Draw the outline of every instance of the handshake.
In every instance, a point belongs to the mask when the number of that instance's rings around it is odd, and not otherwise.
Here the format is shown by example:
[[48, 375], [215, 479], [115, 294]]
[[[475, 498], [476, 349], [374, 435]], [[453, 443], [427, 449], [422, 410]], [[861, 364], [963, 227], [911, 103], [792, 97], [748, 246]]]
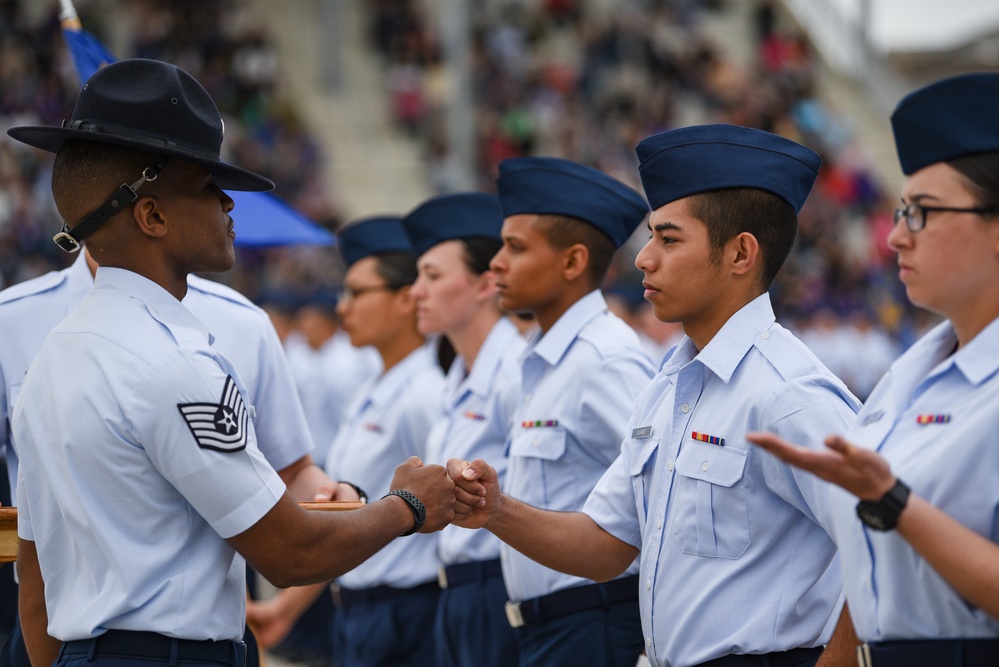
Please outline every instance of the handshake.
[[418, 457], [412, 456], [397, 468], [390, 488], [394, 491], [407, 491], [417, 498], [424, 507], [423, 523], [417, 532], [428, 533], [437, 531], [452, 523], [467, 528], [480, 528], [485, 526], [492, 511], [501, 498], [496, 470], [483, 461], [477, 460], [470, 463], [459, 459], [450, 459], [446, 467], [438, 465], [425, 465]]

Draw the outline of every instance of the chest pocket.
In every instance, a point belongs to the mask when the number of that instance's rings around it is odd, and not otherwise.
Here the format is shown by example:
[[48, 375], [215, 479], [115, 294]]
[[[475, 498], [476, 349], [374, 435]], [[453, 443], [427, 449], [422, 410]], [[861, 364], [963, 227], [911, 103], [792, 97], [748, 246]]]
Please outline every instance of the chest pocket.
[[745, 552], [751, 541], [747, 492], [744, 475], [748, 452], [729, 447], [703, 443], [688, 439], [683, 445], [676, 462], [676, 476], [674, 482], [673, 537], [683, 552], [699, 556], [737, 559]]
[[575, 485], [575, 476], [570, 466], [563, 461], [567, 445], [567, 432], [559, 427], [522, 429], [516, 430], [508, 453], [511, 458], [510, 469], [519, 468], [517, 477], [523, 480], [530, 480], [532, 487], [519, 490], [521, 499], [551, 509], [564, 509], [559, 503], [574, 495], [568, 491]]
[[640, 525], [645, 525], [648, 517], [648, 510], [654, 485], [653, 479], [660, 438], [649, 437], [644, 439], [630, 439], [625, 446], [634, 450], [635, 454], [631, 460], [629, 471]]

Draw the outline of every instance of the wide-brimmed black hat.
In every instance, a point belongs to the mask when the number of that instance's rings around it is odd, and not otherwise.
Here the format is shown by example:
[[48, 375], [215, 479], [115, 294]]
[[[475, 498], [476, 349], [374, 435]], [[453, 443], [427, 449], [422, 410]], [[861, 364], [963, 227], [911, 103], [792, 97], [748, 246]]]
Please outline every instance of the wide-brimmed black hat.
[[129, 147], [189, 161], [210, 170], [219, 188], [240, 191], [262, 191], [274, 189], [273, 182], [257, 174], [222, 162], [219, 156], [224, 127], [218, 108], [208, 93], [193, 77], [174, 65], [154, 60], [130, 59], [110, 64], [96, 72], [83, 87], [71, 118], [60, 127], [40, 126], [21, 126], [10, 128], [7, 133], [16, 140], [50, 152], [58, 152], [66, 140], [76, 139]]

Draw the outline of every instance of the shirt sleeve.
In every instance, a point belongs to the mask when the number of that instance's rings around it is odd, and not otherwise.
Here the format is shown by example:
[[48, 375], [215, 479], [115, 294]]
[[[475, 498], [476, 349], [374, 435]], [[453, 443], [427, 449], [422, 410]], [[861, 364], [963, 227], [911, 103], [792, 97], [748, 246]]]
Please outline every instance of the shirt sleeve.
[[[127, 417], [134, 431], [133, 438], [142, 447], [159, 472], [224, 539], [241, 533], [259, 521], [277, 502], [284, 493], [285, 485], [257, 448], [252, 422], [231, 407], [240, 397], [233, 395], [233, 380], [209, 354], [178, 352], [172, 355], [139, 387]], [[211, 438], [211, 425], [226, 417], [224, 406], [228, 408], [229, 414], [244, 432], [231, 431], [234, 441], [220, 444]], [[207, 423], [197, 421], [191, 410], [183, 411], [182, 406], [196, 406], [195, 410], [207, 416]]]
[[19, 497], [18, 512], [18, 524], [17, 528], [19, 538], [28, 541], [35, 541], [34, 534], [31, 525], [31, 513], [27, 493], [20, 490], [24, 488], [24, 472], [23, 468], [19, 468], [17, 478], [17, 485]]
[[608, 467], [618, 456], [623, 435], [627, 432], [625, 427], [634, 408], [636, 398], [649, 383], [652, 376], [651, 364], [644, 357], [619, 357], [607, 359], [599, 368], [588, 368], [577, 374], [582, 385], [580, 392], [580, 436], [581, 445]]
[[633, 477], [630, 473], [631, 465], [627, 451], [622, 451], [621, 455], [612, 463], [599, 480], [585, 502], [582, 511], [593, 519], [601, 528], [620, 540], [637, 548], [641, 548], [641, 527], [636, 510], [636, 497]]
[[[818, 450], [825, 449], [824, 440], [828, 435], [845, 433], [854, 420], [856, 412], [855, 406], [843, 398], [835, 387], [820, 379], [807, 378], [789, 383], [773, 398], [767, 411], [767, 422], [763, 425], [765, 429], [793, 443]], [[827, 496], [828, 484], [814, 475], [789, 465], [770, 455], [762, 458], [765, 479], [768, 488], [832, 534], [832, 523]]]
[[279, 340], [270, 324], [264, 323], [259, 330], [260, 341], [258, 355], [259, 371], [258, 386], [252, 389], [254, 406], [257, 416], [254, 420], [254, 428], [258, 447], [273, 468], [279, 472], [315, 449], [314, 444], [294, 380]]

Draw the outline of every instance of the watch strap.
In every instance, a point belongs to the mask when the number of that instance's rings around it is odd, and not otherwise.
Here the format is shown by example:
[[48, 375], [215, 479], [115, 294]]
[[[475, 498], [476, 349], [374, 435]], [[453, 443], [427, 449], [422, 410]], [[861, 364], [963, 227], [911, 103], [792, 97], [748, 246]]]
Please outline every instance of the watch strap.
[[383, 498], [391, 496], [397, 496], [401, 498], [406, 502], [413, 514], [415, 522], [413, 527], [408, 531], [401, 534], [400, 536], [406, 536], [411, 535], [417, 532], [423, 527], [426, 516], [426, 511], [425, 507], [422, 503], [415, 495], [408, 491], [402, 489], [398, 489], [389, 492]]
[[[857, 506], [858, 515], [866, 525], [877, 530], [888, 531], [892, 530], [896, 527], [899, 516], [907, 504], [911, 489], [903, 482], [896, 478], [896, 482], [890, 490], [877, 501], [860, 501]], [[869, 513], [875, 513], [880, 521], [880, 525], [875, 525], [869, 522], [865, 516]]]

